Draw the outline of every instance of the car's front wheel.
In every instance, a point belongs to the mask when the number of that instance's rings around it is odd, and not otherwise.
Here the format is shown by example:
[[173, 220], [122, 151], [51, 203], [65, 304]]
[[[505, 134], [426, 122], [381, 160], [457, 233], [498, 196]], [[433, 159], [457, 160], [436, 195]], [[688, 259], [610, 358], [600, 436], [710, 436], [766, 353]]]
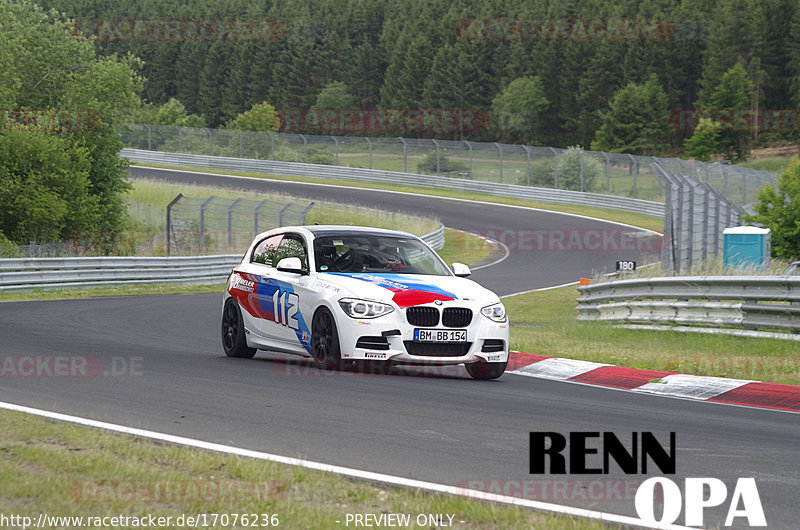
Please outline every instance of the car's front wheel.
[[505, 371], [507, 366], [507, 362], [497, 363], [495, 362], [491, 363], [483, 361], [480, 361], [465, 365], [466, 370], [472, 378], [482, 380], [487, 380], [499, 378]]
[[251, 358], [255, 355], [257, 349], [248, 347], [246, 341], [242, 316], [238, 305], [233, 298], [229, 298], [224, 305], [221, 326], [221, 334], [223, 349], [228, 357]]
[[330, 312], [326, 307], [319, 308], [313, 317], [311, 333], [312, 355], [315, 363], [320, 369], [329, 370], [338, 370], [342, 368], [342, 364], [338, 333], [333, 315]]

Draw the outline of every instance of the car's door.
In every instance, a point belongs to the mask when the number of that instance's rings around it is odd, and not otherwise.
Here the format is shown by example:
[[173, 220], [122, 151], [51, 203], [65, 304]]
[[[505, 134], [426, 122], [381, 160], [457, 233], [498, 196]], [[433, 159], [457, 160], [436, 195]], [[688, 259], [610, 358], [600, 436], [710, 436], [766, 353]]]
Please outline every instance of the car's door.
[[[307, 244], [301, 234], [293, 233], [284, 233], [276, 246], [273, 241], [266, 241], [263, 261], [260, 265], [257, 293], [263, 317], [260, 321], [260, 333], [278, 350], [310, 354], [310, 317], [308, 308], [314, 305], [314, 293], [309, 287], [309, 261]], [[305, 273], [286, 272], [277, 270], [278, 262], [287, 257], [298, 257]]]

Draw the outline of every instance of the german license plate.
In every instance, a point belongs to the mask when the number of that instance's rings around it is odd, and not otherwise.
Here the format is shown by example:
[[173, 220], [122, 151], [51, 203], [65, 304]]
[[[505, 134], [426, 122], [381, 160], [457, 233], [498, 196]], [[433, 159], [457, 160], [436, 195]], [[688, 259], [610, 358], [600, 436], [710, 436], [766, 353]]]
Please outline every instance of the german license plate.
[[466, 342], [467, 338], [467, 330], [447, 330], [425, 329], [414, 329], [414, 342], [421, 342], [449, 343], [456, 342]]

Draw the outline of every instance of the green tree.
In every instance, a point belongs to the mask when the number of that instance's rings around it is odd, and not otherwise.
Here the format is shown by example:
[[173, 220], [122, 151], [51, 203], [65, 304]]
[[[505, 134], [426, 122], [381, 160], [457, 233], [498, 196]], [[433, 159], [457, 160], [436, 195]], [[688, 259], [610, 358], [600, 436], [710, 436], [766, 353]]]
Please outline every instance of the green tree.
[[[123, 144], [111, 125], [129, 120], [140, 106], [138, 95], [144, 80], [136, 73], [142, 62], [130, 55], [121, 57], [115, 54], [98, 57], [94, 41], [70, 34], [69, 22], [56, 12], [47, 12], [27, 1], [0, 0], [0, 69], [9, 81], [0, 92], [4, 104], [14, 107], [56, 111], [67, 117], [69, 127], [58, 132], [43, 126], [22, 130], [14, 126], [0, 131], [3, 140], [36, 160], [26, 161], [10, 151], [0, 158], [0, 168], [10, 180], [7, 184], [23, 195], [14, 200], [15, 215], [20, 216], [6, 235], [11, 238], [63, 236], [70, 232], [90, 226], [105, 236], [103, 250], [110, 251], [115, 235], [123, 225], [126, 213], [122, 194], [129, 188], [126, 179], [127, 163], [117, 156]], [[64, 171], [73, 174], [78, 189], [59, 182], [58, 178]], [[90, 197], [78, 200], [84, 185]], [[40, 146], [44, 153], [36, 155], [31, 145]], [[52, 226], [38, 221], [49, 215]], [[52, 203], [52, 211], [46, 212], [46, 203]], [[18, 135], [30, 135], [28, 142]], [[69, 156], [57, 156], [59, 149]], [[55, 172], [54, 159], [61, 169]], [[46, 178], [45, 173], [53, 173], [53, 178]], [[49, 140], [42, 137], [58, 134]], [[21, 219], [29, 214], [31, 221]]]
[[[739, 159], [743, 159], [750, 150], [750, 133], [751, 125], [746, 112], [750, 107], [753, 85], [742, 63], [738, 63], [725, 73], [710, 97], [710, 103], [713, 109], [713, 113], [731, 117], [721, 123], [719, 142], [722, 151]], [[739, 117], [745, 117], [744, 121]]]
[[768, 184], [758, 192], [754, 208], [755, 214], [745, 217], [746, 222], [760, 224], [771, 229], [771, 237], [772, 255], [779, 258], [794, 259], [800, 258], [800, 159], [795, 159], [778, 177], [777, 188]]
[[684, 145], [687, 155], [697, 160], [704, 161], [709, 161], [712, 155], [718, 152], [720, 148], [718, 138], [719, 137], [720, 125], [709, 118], [701, 118], [698, 123], [692, 136], [684, 141]]
[[492, 100], [492, 119], [502, 138], [509, 142], [529, 144], [534, 144], [541, 140], [541, 116], [548, 104], [540, 78], [536, 76], [517, 78]]
[[167, 102], [159, 106], [147, 103], [143, 104], [135, 119], [136, 123], [142, 123], [169, 126], [194, 127], [204, 127], [205, 125], [203, 118], [194, 114], [188, 114], [183, 104], [175, 98], [170, 98]]
[[529, 184], [535, 186], [587, 192], [593, 189], [597, 178], [603, 171], [601, 164], [596, 160], [585, 154], [582, 148], [578, 146], [571, 146], [553, 160], [552, 159], [532, 165], [526, 177], [520, 178], [520, 184]]
[[654, 74], [642, 85], [631, 83], [617, 92], [612, 99], [608, 110], [603, 116], [603, 124], [597, 132], [592, 148], [596, 150], [642, 154], [654, 153], [664, 148], [669, 137], [667, 97]]
[[20, 130], [6, 130], [0, 136], [0, 205], [0, 231], [16, 242], [61, 240], [77, 232], [91, 228], [97, 220], [97, 196], [91, 196], [89, 178], [91, 161], [87, 150], [76, 146], [67, 139], [43, 132]]
[[253, 105], [251, 109], [238, 115], [226, 124], [224, 128], [233, 129], [255, 131], [277, 131], [279, 127], [279, 118], [274, 107], [266, 102]]
[[728, 71], [738, 63], [742, 61], [746, 67], [754, 57], [762, 55], [764, 43], [764, 34], [767, 27], [759, 0], [732, 0], [718, 2], [711, 27], [704, 59], [699, 100], [702, 107], [711, 103], [712, 95]]
[[357, 105], [356, 98], [350, 93], [348, 87], [342, 82], [337, 81], [329, 84], [324, 87], [317, 97], [316, 102], [310, 109], [354, 109]]

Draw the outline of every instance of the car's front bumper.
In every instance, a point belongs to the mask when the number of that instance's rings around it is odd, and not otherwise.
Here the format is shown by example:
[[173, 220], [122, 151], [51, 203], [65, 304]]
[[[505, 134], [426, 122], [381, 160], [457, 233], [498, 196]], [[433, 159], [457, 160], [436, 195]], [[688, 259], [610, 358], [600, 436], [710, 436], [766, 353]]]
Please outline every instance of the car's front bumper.
[[[391, 361], [398, 364], [421, 364], [452, 365], [477, 362], [506, 362], [508, 358], [509, 344], [509, 324], [495, 322], [480, 314], [480, 308], [473, 308], [473, 317], [471, 323], [464, 327], [447, 327], [440, 324], [436, 326], [415, 326], [408, 323], [402, 311], [396, 311], [381, 318], [358, 320], [339, 314], [337, 319], [342, 357], [351, 360]], [[427, 343], [414, 341], [414, 329], [427, 329], [451, 331], [455, 329], [465, 329], [467, 338], [465, 343]]]

